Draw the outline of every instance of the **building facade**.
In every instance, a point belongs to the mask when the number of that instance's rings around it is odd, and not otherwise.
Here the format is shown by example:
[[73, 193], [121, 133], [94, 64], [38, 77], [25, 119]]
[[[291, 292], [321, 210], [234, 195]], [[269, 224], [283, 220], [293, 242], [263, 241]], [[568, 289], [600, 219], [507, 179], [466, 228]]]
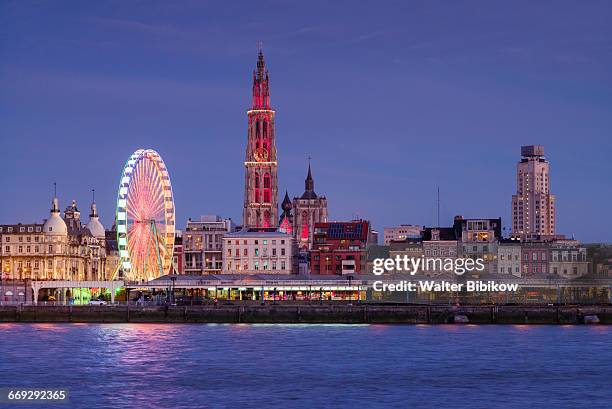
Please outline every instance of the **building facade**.
[[338, 222], [318, 223], [314, 224], [314, 240], [312, 249], [310, 253], [310, 266], [312, 274], [334, 274], [343, 275], [360, 274], [366, 271], [367, 251], [370, 226], [369, 220], [356, 220], [348, 222]]
[[521, 277], [521, 241], [510, 239], [503, 239], [498, 243], [497, 250], [498, 254], [497, 256], [498, 274], [505, 275], [512, 275], [517, 277]]
[[295, 270], [295, 264], [296, 248], [294, 238], [288, 234], [272, 230], [264, 231], [257, 229], [243, 230], [226, 234], [223, 238], [223, 274], [235, 273], [242, 274], [293, 274]]
[[396, 227], [385, 227], [383, 231], [384, 239], [384, 245], [389, 245], [391, 241], [400, 241], [408, 239], [412, 239], [421, 237], [422, 230], [423, 230], [422, 226], [411, 225], [407, 224], [403, 224]]
[[305, 191], [301, 196], [293, 198], [294, 220], [294, 224], [293, 229], [299, 249], [312, 249], [314, 233], [314, 226], [318, 223], [326, 223], [328, 219], [327, 200], [325, 196], [318, 196], [314, 190], [314, 181], [312, 175], [310, 163], [309, 162], [308, 172], [305, 181]]
[[182, 265], [183, 273], [189, 275], [203, 275], [220, 273], [223, 267], [223, 236], [232, 231], [233, 225], [231, 219], [223, 219], [219, 216], [213, 215], [206, 215], [196, 221], [189, 219], [182, 237], [182, 244], [183, 260]]
[[530, 278], [549, 276], [550, 242], [544, 241], [530, 241], [528, 242], [523, 242], [521, 247], [522, 263], [522, 276]]
[[[436, 227], [434, 228], [424, 228], [422, 241], [423, 253], [426, 258], [456, 259], [458, 254], [458, 244], [456, 232], [454, 228], [447, 228]], [[429, 275], [433, 276], [446, 273], [441, 264], [433, 263], [432, 269], [426, 269], [422, 271], [425, 275]]]
[[278, 168], [275, 139], [275, 111], [271, 109], [270, 102], [269, 76], [264, 59], [263, 53], [260, 49], [256, 69], [253, 74], [253, 83], [252, 106], [248, 113], [248, 137], [245, 161], [245, 187], [244, 194], [243, 227], [248, 228], [262, 228], [277, 227], [278, 219], [278, 179], [277, 174]]
[[172, 274], [180, 274], [178, 275], [184, 274], [184, 270], [183, 266], [184, 260], [183, 243], [182, 234], [182, 230], [175, 230], [175, 238], [173, 246]]
[[0, 251], [0, 262], [2, 266], [3, 278], [15, 280], [104, 280], [106, 276], [106, 248], [105, 231], [98, 218], [95, 201], [92, 203], [89, 223], [85, 225], [81, 224], [80, 213], [74, 200], [67, 208], [62, 219], [57, 197], [53, 197], [49, 219], [42, 224], [21, 224], [0, 226], [0, 238], [2, 245]]
[[497, 262], [498, 244], [502, 237], [502, 225], [501, 218], [487, 219], [465, 219], [460, 216], [455, 217], [454, 226], [459, 242], [459, 255], [462, 257], [475, 259], [479, 258], [483, 260], [485, 267], [483, 271], [477, 274], [495, 274], [498, 270]]
[[587, 259], [587, 249], [574, 240], [565, 240], [552, 242], [550, 246], [550, 253], [549, 270], [552, 275], [562, 277], [560, 278], [575, 279], [589, 274], [589, 263]]
[[556, 215], [555, 196], [550, 193], [550, 174], [549, 163], [544, 157], [544, 147], [537, 145], [531, 146], [521, 146], [522, 159], [517, 163], [517, 193], [512, 196], [512, 232], [513, 236], [522, 238], [524, 240], [537, 239], [555, 235]]

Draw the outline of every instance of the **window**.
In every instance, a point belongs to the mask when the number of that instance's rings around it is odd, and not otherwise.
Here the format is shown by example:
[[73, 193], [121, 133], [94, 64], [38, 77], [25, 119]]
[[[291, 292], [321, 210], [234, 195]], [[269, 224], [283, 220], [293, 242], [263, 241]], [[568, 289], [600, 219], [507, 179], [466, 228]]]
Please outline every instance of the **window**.
[[285, 256], [285, 248], [281, 248], [281, 256]]
[[255, 261], [254, 264], [254, 268], [255, 270], [259, 270], [259, 261]]
[[255, 256], [259, 256], [259, 249], [257, 248], [255, 248]]
[[244, 247], [243, 254], [245, 257], [248, 256], [248, 250], [249, 249], [245, 248]]
[[270, 187], [270, 176], [267, 172], [264, 176], [264, 188], [269, 189]]
[[276, 248], [272, 248], [272, 256], [276, 256], [277, 255]]

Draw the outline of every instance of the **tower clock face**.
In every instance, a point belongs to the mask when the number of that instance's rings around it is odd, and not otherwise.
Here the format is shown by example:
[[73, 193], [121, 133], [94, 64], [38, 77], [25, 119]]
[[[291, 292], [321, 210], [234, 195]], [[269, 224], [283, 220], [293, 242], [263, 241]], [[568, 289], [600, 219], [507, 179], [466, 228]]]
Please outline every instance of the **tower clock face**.
[[257, 148], [254, 152], [254, 157], [256, 161], [261, 162], [268, 160], [268, 152], [266, 149], [259, 147], [261, 148]]

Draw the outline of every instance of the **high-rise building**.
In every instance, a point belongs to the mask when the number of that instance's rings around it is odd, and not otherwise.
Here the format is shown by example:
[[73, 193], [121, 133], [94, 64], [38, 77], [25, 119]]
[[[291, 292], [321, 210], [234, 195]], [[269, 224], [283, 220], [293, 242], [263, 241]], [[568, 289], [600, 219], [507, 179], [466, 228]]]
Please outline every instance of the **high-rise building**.
[[294, 227], [293, 229], [299, 248], [308, 249], [312, 248], [314, 229], [315, 224], [320, 223], [326, 223], [328, 219], [327, 200], [325, 196], [318, 196], [314, 190], [314, 180], [312, 176], [311, 167], [309, 162], [308, 172], [305, 181], [305, 192], [299, 197], [295, 197], [293, 201], [294, 219]]
[[517, 165], [517, 193], [512, 196], [512, 235], [525, 240], [538, 239], [555, 236], [555, 196], [550, 193], [549, 163], [544, 157], [544, 147], [539, 145], [521, 146], [521, 159]]
[[260, 49], [256, 69], [253, 74], [253, 84], [252, 107], [247, 113], [248, 117], [248, 137], [245, 162], [245, 184], [243, 218], [243, 224], [244, 228], [276, 227], [279, 221], [278, 210], [277, 172], [278, 168], [275, 141], [275, 128], [274, 124], [275, 112], [270, 106], [269, 74], [266, 68], [263, 53]]

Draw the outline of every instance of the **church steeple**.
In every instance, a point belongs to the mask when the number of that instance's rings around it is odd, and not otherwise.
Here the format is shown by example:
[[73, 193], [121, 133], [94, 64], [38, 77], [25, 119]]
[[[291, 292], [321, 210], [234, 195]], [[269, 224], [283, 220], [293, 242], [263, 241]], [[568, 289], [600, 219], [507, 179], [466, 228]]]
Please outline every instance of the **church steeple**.
[[247, 113], [248, 117], [248, 137], [245, 160], [245, 190], [243, 216], [243, 225], [247, 228], [276, 228], [278, 221], [278, 194], [277, 190], [278, 176], [274, 123], [275, 111], [270, 108], [269, 77], [264, 58], [263, 52], [260, 47], [255, 70], [253, 72], [253, 84], [252, 107]]
[[310, 158], [309, 159], [308, 172], [307, 176], [305, 180], [305, 190], [303, 195], [302, 196], [303, 199], [314, 199], [318, 197], [314, 191], [314, 181], [312, 175], [311, 169]]
[[266, 66], [263, 51], [260, 43], [260, 46], [256, 68], [253, 72], [253, 104], [252, 109], [270, 109], [269, 75]]
[[287, 190], [281, 206], [282, 210], [286, 213], [291, 211], [292, 207], [292, 204], [287, 192]]

